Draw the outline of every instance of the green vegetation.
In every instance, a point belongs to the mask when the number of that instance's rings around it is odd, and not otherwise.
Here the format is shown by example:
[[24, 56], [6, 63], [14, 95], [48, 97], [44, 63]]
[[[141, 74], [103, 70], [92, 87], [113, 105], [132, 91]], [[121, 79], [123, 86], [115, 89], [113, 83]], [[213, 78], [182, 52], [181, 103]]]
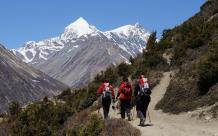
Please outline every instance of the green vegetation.
[[57, 135], [57, 128], [61, 128], [61, 127], [67, 119], [67, 117], [71, 116], [74, 112], [73, 109], [64, 104], [60, 103], [55, 103], [51, 101], [47, 100], [49, 101], [44, 101], [31, 104], [30, 104], [25, 108], [21, 110], [16, 118], [13, 122], [11, 128], [11, 135], [13, 136], [34, 135], [36, 134], [40, 136], [51, 135]]
[[12, 103], [10, 110], [11, 115], [14, 115], [14, 117], [10, 124], [11, 124], [10, 132], [12, 136], [15, 135], [32, 135], [36, 134], [40, 136], [47, 135], [63, 135], [61, 134], [77, 135], [81, 136], [89, 134], [90, 135], [98, 135], [103, 129], [102, 121], [97, 115], [86, 116], [90, 118], [83, 117], [83, 120], [77, 121], [77, 124], [72, 124], [67, 127], [66, 126], [71, 117], [75, 115], [75, 113], [79, 113], [84, 110], [90, 109], [90, 113], [98, 108], [91, 105], [98, 99], [96, 92], [101, 83], [107, 80], [114, 86], [118, 86], [122, 79], [122, 77], [127, 77], [132, 76], [134, 80], [134, 78], [138, 78], [140, 74], [144, 74], [153, 80], [151, 80], [152, 84], [158, 83], [160, 76], [159, 72], [152, 72], [155, 68], [157, 71], [161, 71], [162, 67], [168, 67], [165, 60], [162, 57], [162, 52], [166, 49], [163, 41], [161, 45], [164, 48], [158, 49], [160, 45], [156, 41], [156, 33], [154, 32], [149, 39], [149, 51], [145, 50], [142, 54], [135, 58], [130, 58], [132, 65], [122, 63], [116, 67], [112, 66], [108, 67], [105, 71], [103, 71], [94, 78], [94, 80], [87, 85], [78, 89], [67, 89], [57, 96], [49, 100], [46, 96], [41, 102], [35, 102], [28, 105], [23, 109], [21, 111], [17, 103]]
[[96, 136], [100, 135], [101, 131], [102, 133], [103, 127], [103, 121], [101, 117], [100, 117], [96, 114], [92, 114], [90, 115], [79, 119], [81, 119], [81, 120], [75, 124], [75, 123], [73, 124], [69, 130], [67, 130], [67, 135], [72, 136]]
[[218, 49], [217, 44], [218, 36], [218, 24], [217, 20], [213, 20], [214, 14], [216, 14], [218, 10], [218, 0], [209, 0], [201, 7], [201, 11], [182, 24], [178, 26], [171, 30], [167, 30], [164, 34], [165, 35], [163, 38], [172, 42], [173, 47], [172, 54], [173, 54], [172, 61], [172, 67], [177, 70], [175, 77], [173, 77], [167, 89], [167, 91], [163, 98], [156, 106], [157, 109], [161, 109], [165, 112], [177, 113], [189, 111], [194, 110], [199, 107], [212, 105], [218, 101], [218, 90], [217, 86], [218, 80]]
[[218, 42], [214, 42], [213, 44], [212, 42], [212, 46], [208, 53], [203, 57], [198, 65], [198, 69], [199, 79], [198, 84], [200, 92], [201, 96], [202, 95], [206, 94], [209, 90], [209, 88], [218, 82]]
[[[163, 57], [163, 53], [167, 50], [170, 49], [172, 55], [172, 61], [171, 66], [179, 71], [171, 81], [164, 98], [159, 102], [156, 108], [161, 109], [165, 112], [179, 113], [185, 111], [193, 110], [201, 106], [214, 104], [218, 99], [217, 84], [218, 80], [218, 58], [217, 31], [218, 25], [217, 21], [210, 20], [211, 16], [218, 11], [217, 2], [212, 0], [201, 7], [201, 12], [192, 17], [187, 21], [171, 30], [169, 29], [163, 31], [162, 38], [157, 43], [156, 32], [153, 32], [148, 40], [147, 47], [143, 52], [143, 53], [134, 58], [130, 58], [131, 64], [122, 63], [117, 66], [111, 66], [97, 75], [94, 80], [85, 86], [78, 89], [68, 89], [52, 99], [44, 98], [44, 100], [40, 102], [35, 102], [26, 106], [24, 109], [20, 109], [19, 104], [13, 102], [10, 107], [10, 115], [8, 123], [10, 127], [10, 133], [12, 136], [33, 135], [45, 136], [56, 135], [73, 135], [71, 136], [100, 135], [105, 136], [110, 135], [137, 136], [141, 134], [136, 129], [131, 127], [127, 122], [120, 120], [111, 120], [104, 122], [97, 114], [89, 114], [97, 109], [92, 105], [98, 98], [96, 92], [101, 83], [107, 80], [114, 86], [118, 86], [122, 79], [122, 77], [132, 77], [133, 81], [140, 76], [139, 75], [143, 74], [149, 78], [152, 87], [159, 82], [162, 72], [170, 68]], [[117, 126], [114, 131], [112, 132], [113, 126]]]

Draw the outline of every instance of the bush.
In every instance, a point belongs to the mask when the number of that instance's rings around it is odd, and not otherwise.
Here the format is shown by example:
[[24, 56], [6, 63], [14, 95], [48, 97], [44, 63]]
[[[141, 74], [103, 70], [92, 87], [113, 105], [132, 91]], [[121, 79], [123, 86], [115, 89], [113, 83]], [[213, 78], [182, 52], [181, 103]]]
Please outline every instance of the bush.
[[17, 102], [11, 102], [9, 105], [9, 112], [11, 121], [15, 120], [16, 119], [19, 112], [21, 108], [20, 109], [20, 104]]
[[79, 135], [82, 136], [96, 136], [100, 134], [103, 128], [102, 118], [101, 118], [96, 114], [92, 114], [94, 115], [91, 115], [87, 122], [86, 122], [82, 128], [79, 132]]
[[12, 136], [17, 135], [34, 135], [36, 134], [40, 136], [49, 135], [56, 135], [57, 130], [62, 126], [67, 119], [67, 118], [73, 114], [73, 112], [70, 107], [67, 106], [63, 104], [58, 104], [58, 103], [55, 105], [50, 101], [46, 102], [40, 102], [28, 105], [25, 109], [19, 112], [16, 119], [13, 123], [11, 127], [11, 134]]
[[123, 77], [128, 77], [132, 72], [131, 65], [129, 65], [125, 63], [120, 63], [122, 64], [118, 65], [118, 74]]
[[208, 92], [210, 87], [218, 82], [218, 44], [216, 44], [209, 52], [206, 56], [203, 57], [198, 65], [198, 71], [199, 79], [198, 84], [200, 92], [201, 96], [202, 95]]
[[179, 46], [175, 46], [173, 49], [173, 56], [171, 61], [173, 65], [181, 65], [183, 62], [186, 55], [186, 51], [183, 47]]
[[68, 135], [71, 136], [97, 136], [102, 132], [103, 126], [103, 121], [101, 117], [100, 118], [97, 114], [93, 114], [87, 117], [81, 118], [79, 119], [81, 120], [77, 120], [77, 123], [72, 125], [71, 127], [67, 132]]
[[101, 134], [101, 136], [140, 136], [141, 134], [139, 130], [135, 128], [130, 124], [126, 121], [121, 119], [112, 119], [108, 120], [104, 122], [104, 126], [103, 130]]

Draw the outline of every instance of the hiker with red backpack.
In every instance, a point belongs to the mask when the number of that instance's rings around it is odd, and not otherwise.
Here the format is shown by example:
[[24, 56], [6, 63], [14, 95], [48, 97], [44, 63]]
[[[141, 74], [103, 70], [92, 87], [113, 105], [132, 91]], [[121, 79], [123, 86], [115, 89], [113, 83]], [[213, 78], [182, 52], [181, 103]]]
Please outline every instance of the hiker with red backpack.
[[118, 90], [117, 98], [121, 99], [120, 100], [121, 116], [122, 119], [125, 119], [125, 114], [127, 114], [128, 120], [129, 121], [131, 121], [131, 114], [130, 116], [131, 105], [132, 89], [132, 87], [129, 81], [128, 82], [128, 78], [125, 78], [124, 76], [123, 81], [120, 85], [119, 92]]
[[109, 112], [111, 103], [111, 99], [113, 99], [113, 103], [115, 100], [114, 90], [113, 88], [107, 80], [99, 87], [98, 91], [97, 89], [97, 94], [101, 95], [102, 104], [104, 116], [104, 119], [107, 119], [108, 117]]
[[148, 79], [143, 76], [145, 75], [141, 75], [140, 80], [136, 81], [139, 83], [136, 84], [134, 93], [136, 100], [136, 108], [138, 116], [140, 119], [140, 121], [139, 126], [143, 126], [145, 125], [147, 109], [151, 99], [150, 97], [151, 91], [149, 86]]

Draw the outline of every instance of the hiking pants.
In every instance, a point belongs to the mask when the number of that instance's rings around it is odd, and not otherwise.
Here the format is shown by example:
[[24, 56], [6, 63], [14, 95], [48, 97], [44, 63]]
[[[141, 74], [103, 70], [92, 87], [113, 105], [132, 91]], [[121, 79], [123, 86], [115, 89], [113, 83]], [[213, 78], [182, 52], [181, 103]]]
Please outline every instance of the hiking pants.
[[142, 97], [138, 97], [136, 103], [136, 108], [138, 116], [140, 119], [146, 119], [146, 117], [147, 109], [151, 99], [150, 96], [148, 96], [141, 98]]
[[102, 104], [104, 116], [104, 119], [107, 119], [108, 117], [110, 107], [111, 101], [111, 99], [106, 99], [102, 98]]
[[128, 100], [122, 99], [120, 101], [121, 114], [121, 118], [125, 119], [125, 113], [127, 113], [127, 116], [130, 116], [130, 107], [131, 109], [130, 102], [132, 100]]

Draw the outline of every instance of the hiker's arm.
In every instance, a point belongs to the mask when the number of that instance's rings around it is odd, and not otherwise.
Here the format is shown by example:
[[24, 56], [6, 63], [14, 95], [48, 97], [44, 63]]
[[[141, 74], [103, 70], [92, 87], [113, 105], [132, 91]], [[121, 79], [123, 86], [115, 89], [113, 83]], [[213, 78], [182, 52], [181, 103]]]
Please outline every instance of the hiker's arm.
[[119, 89], [117, 96], [117, 99], [123, 91], [124, 87], [124, 85], [125, 84], [121, 83]]
[[135, 89], [134, 92], [134, 93], [135, 98], [138, 94], [139, 85], [136, 85], [134, 89]]
[[113, 100], [115, 96], [114, 90], [112, 86], [110, 86], [111, 91], [112, 91], [111, 93]]
[[97, 91], [97, 94], [102, 94], [102, 90], [104, 89], [104, 85], [101, 85]]
[[111, 93], [112, 97], [112, 102], [115, 103], [115, 92], [112, 86], [111, 85], [112, 95]]
[[152, 92], [150, 88], [149, 87], [148, 94], [150, 95]]

